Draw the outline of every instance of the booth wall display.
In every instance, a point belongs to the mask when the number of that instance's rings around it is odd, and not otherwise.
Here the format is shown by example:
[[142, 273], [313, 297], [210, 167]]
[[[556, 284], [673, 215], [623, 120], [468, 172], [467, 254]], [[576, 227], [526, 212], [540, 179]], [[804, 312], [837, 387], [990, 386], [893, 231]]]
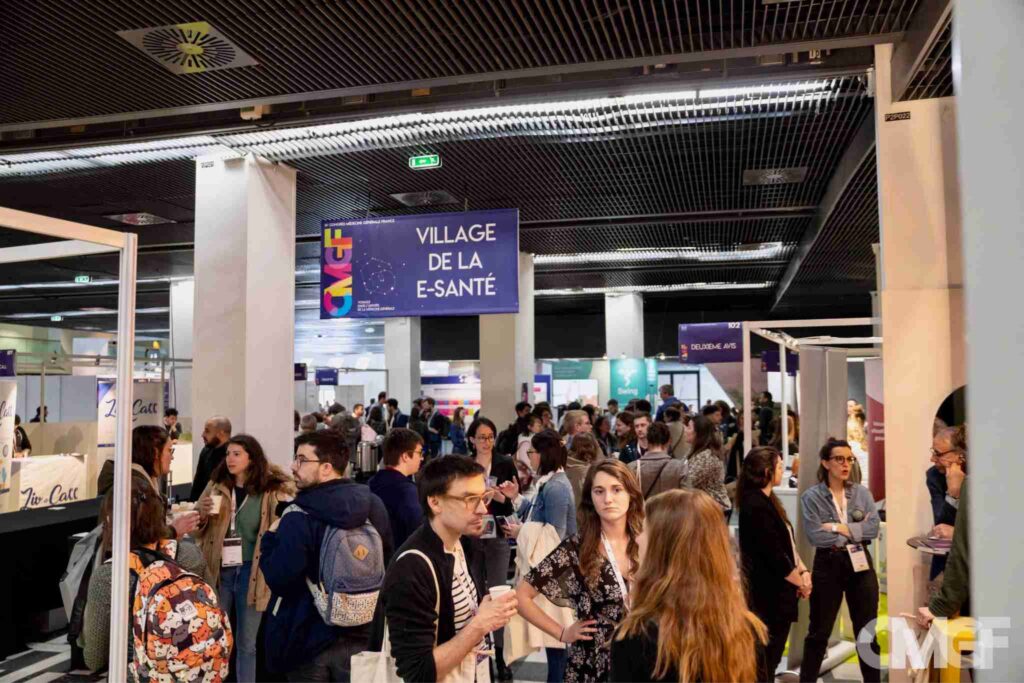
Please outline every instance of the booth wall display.
[[315, 374], [315, 384], [321, 386], [334, 386], [338, 385], [338, 370], [333, 368], [317, 368]]
[[480, 380], [479, 376], [459, 375], [437, 377], [425, 377], [421, 379], [422, 389], [422, 395], [432, 397], [436, 402], [437, 410], [450, 418], [457, 407], [463, 406], [470, 415], [474, 415], [480, 408], [481, 401]]
[[352, 318], [389, 318], [411, 316], [465, 315], [515, 313], [519, 310], [519, 288], [518, 209], [501, 209], [486, 211], [387, 217], [358, 220], [331, 220], [322, 222], [321, 261], [321, 319]]
[[294, 381], [306, 381], [308, 375], [308, 371], [307, 364], [303, 363], [294, 363]]
[[533, 398], [532, 403], [535, 404], [541, 402], [550, 402], [552, 391], [552, 378], [550, 374], [538, 374], [534, 376]]
[[3, 350], [0, 350], [0, 377], [15, 377], [15, 367], [16, 351], [13, 349], [7, 349]]
[[877, 501], [885, 498], [885, 422], [883, 384], [883, 359], [866, 359], [864, 363], [866, 394], [866, 431], [868, 447], [869, 471], [869, 488]]
[[742, 361], [742, 323], [736, 322], [680, 324], [678, 331], [679, 359], [682, 363], [698, 364], [703, 363], [736, 362]]
[[15, 440], [15, 413], [17, 389], [17, 384], [12, 381], [0, 381], [0, 494], [6, 494], [10, 490], [11, 474], [11, 465]]
[[[110, 381], [102, 381], [97, 384], [98, 406], [98, 449], [100, 454], [112, 458], [116, 431], [117, 398], [116, 382]], [[158, 426], [162, 424], [162, 416], [159, 409], [160, 394], [164, 387], [161, 382], [133, 382], [133, 390], [132, 423], [133, 427], [144, 425], [154, 425]]]

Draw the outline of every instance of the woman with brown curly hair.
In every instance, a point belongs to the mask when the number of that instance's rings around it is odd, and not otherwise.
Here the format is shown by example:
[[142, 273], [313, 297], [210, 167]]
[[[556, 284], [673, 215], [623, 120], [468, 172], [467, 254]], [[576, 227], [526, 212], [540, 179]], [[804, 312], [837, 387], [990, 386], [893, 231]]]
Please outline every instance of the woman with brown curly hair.
[[201, 517], [200, 527], [196, 534], [209, 569], [209, 580], [217, 589], [222, 608], [231, 618], [238, 648], [236, 676], [240, 683], [255, 681], [257, 633], [262, 615], [269, 603], [271, 592], [259, 567], [261, 538], [278, 518], [277, 511], [279, 503], [292, 500], [296, 489], [290, 477], [282, 470], [268, 461], [260, 443], [251, 435], [237, 434], [228, 441], [226, 458], [212, 471], [211, 478], [197, 504]]
[[611, 648], [611, 681], [683, 681], [730, 682], [765, 680], [758, 671], [759, 652], [766, 638], [764, 624], [748, 609], [740, 584], [735, 579], [735, 567], [728, 532], [718, 504], [708, 495], [696, 490], [676, 489], [656, 496], [647, 501], [647, 521], [641, 539], [642, 563], [636, 577], [632, 607], [619, 628]]
[[[520, 614], [533, 625], [568, 645], [564, 680], [568, 682], [607, 681], [611, 668], [609, 645], [616, 626], [626, 615], [630, 601], [632, 581], [639, 567], [639, 548], [637, 540], [643, 529], [644, 501], [634, 475], [618, 460], [605, 460], [592, 465], [585, 480], [577, 512], [578, 533], [568, 537], [524, 578], [517, 588]], [[571, 606], [578, 621], [564, 628], [535, 605], [533, 599], [540, 593], [558, 605]]]

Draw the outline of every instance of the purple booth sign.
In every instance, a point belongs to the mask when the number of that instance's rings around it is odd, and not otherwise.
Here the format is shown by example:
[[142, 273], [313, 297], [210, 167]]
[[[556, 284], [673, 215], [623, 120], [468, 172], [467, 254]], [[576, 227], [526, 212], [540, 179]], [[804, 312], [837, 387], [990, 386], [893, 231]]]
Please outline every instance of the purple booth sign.
[[742, 361], [743, 356], [742, 341], [742, 322], [723, 322], [721, 323], [708, 323], [680, 324], [678, 331], [679, 354], [680, 362], [694, 364]]

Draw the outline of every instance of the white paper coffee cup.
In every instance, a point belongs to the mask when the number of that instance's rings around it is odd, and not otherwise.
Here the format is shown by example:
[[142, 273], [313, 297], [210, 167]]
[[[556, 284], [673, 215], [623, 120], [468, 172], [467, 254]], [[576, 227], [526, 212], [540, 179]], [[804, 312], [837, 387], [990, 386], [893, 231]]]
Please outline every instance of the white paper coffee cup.
[[223, 500], [223, 496], [219, 494], [212, 494], [210, 497], [213, 503], [213, 507], [210, 513], [212, 515], [218, 515], [221, 509]]
[[489, 588], [489, 593], [493, 601], [501, 598], [501, 596], [508, 592], [512, 591], [512, 587], [508, 585], [500, 585]]

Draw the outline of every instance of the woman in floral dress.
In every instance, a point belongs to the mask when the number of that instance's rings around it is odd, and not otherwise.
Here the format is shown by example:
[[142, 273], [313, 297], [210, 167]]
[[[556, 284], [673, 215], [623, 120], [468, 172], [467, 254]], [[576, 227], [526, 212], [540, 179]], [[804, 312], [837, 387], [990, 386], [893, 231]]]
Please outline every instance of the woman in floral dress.
[[[568, 537], [525, 577], [517, 588], [520, 614], [533, 625], [568, 645], [565, 681], [569, 683], [608, 681], [610, 673], [610, 643], [617, 624], [625, 617], [629, 603], [629, 588], [639, 564], [637, 538], [642, 531], [644, 515], [643, 497], [633, 474], [618, 460], [606, 460], [592, 465], [586, 477], [577, 511], [578, 533]], [[564, 628], [535, 605], [533, 599], [540, 593], [556, 604], [572, 608], [578, 621]]]

